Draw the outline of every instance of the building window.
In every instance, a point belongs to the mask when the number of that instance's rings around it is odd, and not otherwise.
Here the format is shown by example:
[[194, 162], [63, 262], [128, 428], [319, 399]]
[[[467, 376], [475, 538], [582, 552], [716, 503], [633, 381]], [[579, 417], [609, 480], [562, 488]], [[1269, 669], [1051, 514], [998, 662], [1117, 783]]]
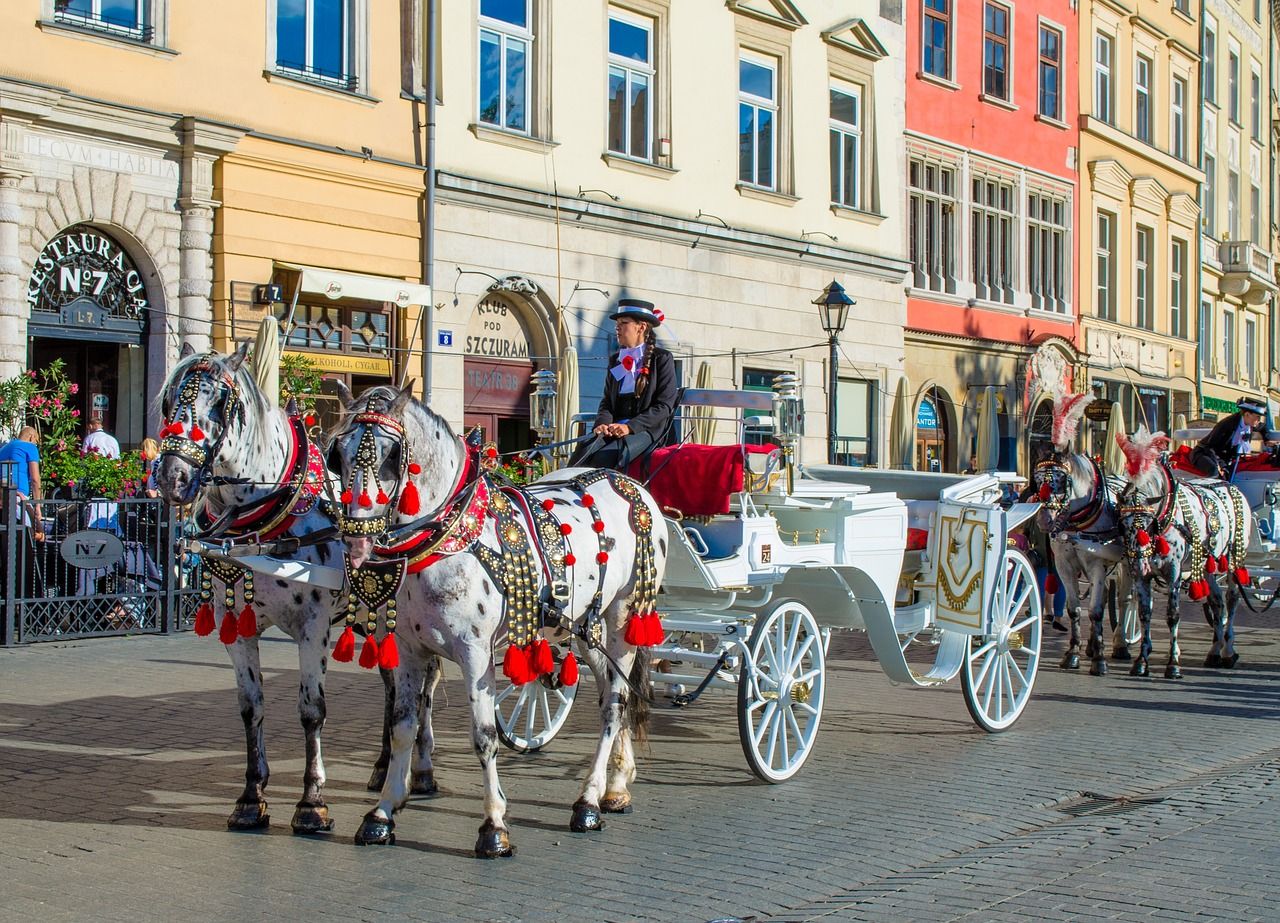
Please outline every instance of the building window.
[[1210, 301], [1202, 301], [1199, 322], [1199, 344], [1201, 373], [1206, 376], [1210, 376], [1214, 374], [1213, 368], [1212, 333], [1213, 328], [1212, 305]]
[[1262, 242], [1261, 233], [1261, 190], [1259, 186], [1251, 183], [1250, 196], [1250, 240], [1256, 245], [1261, 246]]
[[1202, 224], [1204, 232], [1212, 238], [1216, 233], [1216, 160], [1214, 156], [1206, 152], [1204, 156], [1204, 166], [1205, 180], [1201, 187], [1202, 204]]
[[1205, 16], [1203, 31], [1203, 50], [1202, 73], [1204, 89], [1204, 96], [1207, 101], [1216, 102], [1216, 25], [1211, 17]]
[[912, 158], [909, 164], [909, 255], [913, 268], [913, 285], [924, 289], [954, 293], [956, 289], [955, 266], [957, 171], [956, 167]]
[[1171, 84], [1170, 139], [1170, 154], [1182, 160], [1186, 160], [1186, 119], [1185, 114], [1186, 108], [1187, 82], [1185, 78], [1179, 77], [1174, 77]]
[[1233, 169], [1228, 171], [1227, 209], [1228, 239], [1233, 240], [1240, 240], [1240, 180], [1238, 171]]
[[1038, 101], [1038, 113], [1047, 118], [1060, 121], [1062, 117], [1060, 92], [1061, 80], [1061, 57], [1062, 35], [1057, 29], [1041, 26], [1039, 30]]
[[1139, 225], [1135, 236], [1135, 296], [1136, 326], [1149, 330], [1154, 330], [1154, 307], [1152, 297], [1153, 266], [1151, 261], [1153, 250], [1153, 233], [1152, 229]]
[[1100, 33], [1095, 36], [1095, 95], [1094, 106], [1096, 118], [1110, 125], [1114, 123], [1112, 76], [1113, 52], [1113, 40], [1108, 36]]
[[923, 34], [922, 39], [922, 70], [927, 74], [944, 79], [951, 79], [950, 45], [951, 0], [924, 0]]
[[1190, 0], [1174, 0], [1173, 5], [1176, 10], [1189, 17], [1190, 15], [1190, 10], [1189, 6]]
[[766, 188], [775, 188], [776, 128], [777, 117], [776, 86], [777, 67], [776, 59], [750, 58], [743, 56], [739, 63], [740, 88], [739, 95], [739, 181]]
[[607, 91], [609, 119], [608, 150], [643, 160], [652, 160], [652, 128], [654, 68], [653, 37], [653, 20], [611, 10], [609, 20], [609, 66]]
[[1187, 245], [1184, 241], [1173, 239], [1171, 249], [1170, 312], [1170, 322], [1169, 331], [1172, 336], [1186, 337], [1187, 273], [1187, 260], [1188, 252]]
[[1257, 372], [1255, 355], [1256, 351], [1256, 322], [1251, 318], [1246, 318], [1244, 330], [1244, 361], [1246, 381], [1249, 385], [1254, 387], [1258, 386]]
[[1043, 192], [1032, 192], [1027, 196], [1028, 252], [1028, 281], [1033, 307], [1042, 310], [1065, 312], [1067, 305], [1067, 266], [1068, 244], [1067, 218], [1068, 212], [1066, 199]]
[[1230, 47], [1228, 59], [1228, 117], [1233, 122], [1240, 124], [1240, 60], [1239, 51]]
[[972, 179], [971, 192], [971, 229], [972, 267], [977, 297], [986, 300], [1012, 303], [1014, 298], [1014, 273], [1017, 232], [1017, 218], [1015, 212], [1015, 191], [1012, 182], [992, 177], [977, 176]]
[[54, 0], [53, 21], [89, 29], [122, 35], [148, 42], [153, 39], [153, 29], [149, 14], [150, 0]]
[[1140, 55], [1136, 58], [1135, 71], [1135, 135], [1140, 140], [1150, 144], [1152, 138], [1151, 129], [1152, 120], [1151, 115], [1152, 110], [1151, 93], [1152, 61], [1148, 58]]
[[984, 6], [983, 62], [983, 94], [1006, 101], [1010, 99], [1009, 72], [1009, 22], [1010, 16], [1008, 8], [988, 1]]
[[876, 412], [875, 401], [878, 390], [878, 383], [865, 380], [840, 378], [837, 385], [836, 460], [837, 464], [865, 466], [875, 462], [875, 428]]
[[358, 90], [358, 80], [353, 66], [352, 29], [352, 3], [348, 0], [276, 0], [276, 70], [347, 90]]
[[1224, 310], [1222, 318], [1223, 352], [1222, 351], [1226, 377], [1232, 383], [1236, 383], [1238, 377], [1236, 369], [1236, 355], [1234, 339], [1234, 328], [1235, 316], [1232, 311]]
[[530, 131], [529, 118], [531, 53], [534, 37], [531, 28], [531, 0], [480, 0], [478, 68], [479, 72], [478, 121], [485, 125], [514, 132], [526, 133]]
[[1261, 22], [1261, 0], [1253, 0], [1252, 7], [1254, 22]]
[[829, 87], [829, 134], [831, 185], [831, 201], [835, 204], [853, 208], [861, 208], [861, 90], [855, 87], [841, 85]]
[[[785, 371], [773, 370], [743, 368], [742, 390], [771, 392], [773, 381]], [[773, 441], [775, 432], [772, 422], [761, 425], [743, 425], [743, 443], [749, 445], [762, 445]], [[746, 411], [744, 417], [750, 414], [754, 417], [755, 411]]]
[[1251, 71], [1250, 102], [1251, 136], [1254, 141], [1261, 142], [1262, 138], [1261, 119], [1261, 76], [1256, 68]]
[[1097, 231], [1095, 243], [1096, 267], [1096, 312], [1099, 319], [1116, 320], [1115, 273], [1114, 263], [1116, 215], [1100, 210], [1097, 215]]

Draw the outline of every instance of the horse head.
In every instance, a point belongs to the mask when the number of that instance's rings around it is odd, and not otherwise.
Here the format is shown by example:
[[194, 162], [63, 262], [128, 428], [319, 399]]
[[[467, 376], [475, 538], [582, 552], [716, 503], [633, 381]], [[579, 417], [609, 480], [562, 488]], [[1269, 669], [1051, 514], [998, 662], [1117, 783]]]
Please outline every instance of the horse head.
[[189, 344], [184, 344], [179, 362], [165, 383], [162, 393], [162, 409], [164, 417], [156, 475], [158, 489], [167, 502], [177, 504], [191, 503], [201, 489], [210, 483], [215, 466], [222, 456], [235, 453], [232, 434], [244, 426], [246, 398], [262, 403], [261, 393], [243, 365], [248, 353], [248, 344], [246, 340], [233, 355], [222, 355], [215, 353], [196, 354]]
[[1160, 520], [1173, 501], [1172, 494], [1177, 485], [1159, 463], [1160, 457], [1169, 448], [1170, 440], [1163, 432], [1149, 433], [1144, 426], [1131, 438], [1122, 433], [1116, 434], [1116, 439], [1126, 458], [1126, 482], [1117, 499], [1118, 524], [1126, 555], [1144, 576], [1151, 572], [1151, 553], [1153, 541], [1162, 540]]
[[445, 507], [458, 490], [466, 468], [464, 447], [445, 421], [411, 396], [410, 385], [403, 390], [379, 385], [354, 400], [344, 386], [337, 387], [346, 411], [330, 441], [326, 459], [329, 469], [338, 476], [341, 487], [338, 522], [353, 568], [360, 568], [373, 553], [374, 541], [399, 526], [431, 519]]
[[1035, 497], [1042, 503], [1042, 526], [1049, 535], [1059, 533], [1066, 527], [1072, 502], [1088, 497], [1088, 485], [1077, 484], [1078, 479], [1074, 474], [1071, 454], [1054, 448], [1043, 460], [1036, 464], [1033, 473], [1033, 484], [1037, 489]]

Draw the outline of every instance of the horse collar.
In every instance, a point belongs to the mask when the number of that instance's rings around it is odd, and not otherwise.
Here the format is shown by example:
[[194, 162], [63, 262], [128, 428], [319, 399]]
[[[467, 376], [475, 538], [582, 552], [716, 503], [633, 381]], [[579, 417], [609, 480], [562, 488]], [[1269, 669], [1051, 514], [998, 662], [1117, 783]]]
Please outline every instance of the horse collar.
[[1095, 460], [1089, 458], [1092, 470], [1091, 487], [1091, 494], [1082, 507], [1074, 513], [1068, 515], [1068, 524], [1075, 532], [1083, 532], [1095, 524], [1107, 506], [1106, 492], [1102, 488], [1104, 478]]

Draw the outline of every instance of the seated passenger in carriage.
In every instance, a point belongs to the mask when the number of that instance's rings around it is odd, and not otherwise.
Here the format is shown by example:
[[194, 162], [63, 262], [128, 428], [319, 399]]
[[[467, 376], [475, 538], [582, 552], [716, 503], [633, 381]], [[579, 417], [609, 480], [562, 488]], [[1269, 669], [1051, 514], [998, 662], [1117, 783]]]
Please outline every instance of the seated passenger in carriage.
[[1239, 457], [1249, 452], [1252, 439], [1255, 432], [1259, 433], [1267, 445], [1280, 443], [1280, 435], [1269, 430], [1262, 422], [1267, 408], [1259, 398], [1243, 397], [1237, 401], [1238, 411], [1220, 420], [1209, 433], [1192, 449], [1190, 460], [1201, 473], [1210, 477], [1229, 478]]
[[673, 356], [669, 351], [657, 346], [654, 331], [662, 322], [664, 314], [650, 302], [637, 299], [619, 299], [617, 311], [610, 317], [615, 321], [619, 350], [610, 357], [604, 392], [592, 430], [596, 436], [579, 447], [570, 462], [573, 466], [625, 469], [630, 462], [640, 458], [662, 443], [671, 427], [678, 390]]

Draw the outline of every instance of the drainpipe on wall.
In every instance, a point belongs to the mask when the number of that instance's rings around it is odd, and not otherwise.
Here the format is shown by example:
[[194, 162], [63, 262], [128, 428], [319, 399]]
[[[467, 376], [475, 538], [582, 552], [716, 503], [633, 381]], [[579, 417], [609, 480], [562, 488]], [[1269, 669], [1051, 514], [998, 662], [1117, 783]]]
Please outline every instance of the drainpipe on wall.
[[[1194, 355], [1196, 392], [1193, 396], [1195, 403], [1193, 419], [1203, 416], [1203, 354], [1206, 344], [1200, 342], [1201, 318], [1204, 307], [1203, 287], [1202, 242], [1205, 217], [1203, 213], [1203, 184], [1201, 184], [1200, 204], [1202, 209], [1200, 226], [1196, 228], [1194, 251], [1197, 307], [1196, 348]], [[1199, 103], [1196, 107], [1197, 117], [1197, 164], [1204, 170], [1203, 120], [1204, 116], [1204, 28], [1205, 2], [1201, 0], [1199, 5], [1198, 36], [1197, 46], [1200, 58], [1197, 70], [1197, 98]]]
[[[433, 285], [434, 271], [434, 247], [435, 164], [436, 105], [437, 89], [436, 83], [437, 63], [436, 58], [437, 0], [426, 0], [426, 88], [425, 119], [426, 141], [424, 181], [424, 212], [422, 222], [422, 282], [429, 287]], [[432, 354], [434, 338], [434, 305], [425, 305], [421, 308], [425, 314], [422, 325], [422, 358], [423, 402], [430, 405], [432, 401]], [[430, 298], [434, 303], [434, 289]]]

